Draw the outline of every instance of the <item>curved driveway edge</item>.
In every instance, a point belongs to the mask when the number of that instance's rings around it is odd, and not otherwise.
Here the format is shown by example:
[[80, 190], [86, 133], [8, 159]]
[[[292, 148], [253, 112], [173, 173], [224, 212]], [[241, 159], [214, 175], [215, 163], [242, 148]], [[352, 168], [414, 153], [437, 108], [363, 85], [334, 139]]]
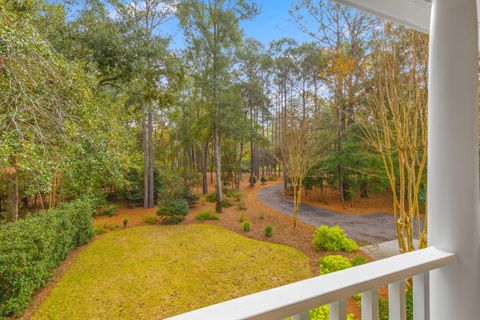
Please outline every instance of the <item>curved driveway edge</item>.
[[[313, 206], [302, 204], [300, 210], [299, 219], [306, 223], [317, 226], [322, 225], [327, 225], [329, 226], [338, 225], [343, 228], [348, 236], [357, 241], [360, 245], [371, 244], [376, 244], [391, 240], [396, 239], [396, 229], [393, 216], [385, 213], [363, 214], [344, 214]], [[293, 200], [282, 193], [283, 184], [276, 184], [256, 192], [260, 202], [282, 213], [292, 216], [293, 206]]]

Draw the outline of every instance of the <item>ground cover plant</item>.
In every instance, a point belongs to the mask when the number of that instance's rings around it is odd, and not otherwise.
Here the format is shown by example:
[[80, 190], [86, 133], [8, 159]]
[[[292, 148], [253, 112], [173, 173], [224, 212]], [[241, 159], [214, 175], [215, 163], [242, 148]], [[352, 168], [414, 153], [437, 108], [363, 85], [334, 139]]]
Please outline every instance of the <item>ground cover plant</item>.
[[289, 247], [249, 239], [217, 226], [197, 225], [151, 226], [129, 228], [106, 234], [95, 241], [81, 252], [33, 317], [34, 320], [45, 319], [160, 319], [222, 301], [307, 278], [311, 276], [308, 258], [301, 252]]

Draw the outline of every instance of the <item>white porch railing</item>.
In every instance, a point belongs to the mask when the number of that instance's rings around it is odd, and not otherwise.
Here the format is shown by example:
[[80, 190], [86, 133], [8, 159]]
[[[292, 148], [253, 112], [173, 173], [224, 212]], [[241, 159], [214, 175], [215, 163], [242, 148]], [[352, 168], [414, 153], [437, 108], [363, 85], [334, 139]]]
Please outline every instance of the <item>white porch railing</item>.
[[295, 320], [309, 320], [309, 310], [326, 304], [330, 305], [330, 320], [346, 320], [346, 298], [358, 293], [362, 293], [361, 309], [362, 313], [362, 320], [377, 320], [379, 316], [379, 299], [378, 288], [388, 284], [389, 300], [389, 318], [395, 320], [404, 320], [406, 313], [406, 302], [405, 279], [413, 277], [414, 320], [429, 320], [428, 301], [428, 271], [447, 265], [455, 260], [455, 254], [442, 251], [432, 247], [396, 256], [348, 269], [325, 275], [316, 277], [257, 293], [213, 305], [169, 318], [171, 320], [280, 320], [291, 316]]

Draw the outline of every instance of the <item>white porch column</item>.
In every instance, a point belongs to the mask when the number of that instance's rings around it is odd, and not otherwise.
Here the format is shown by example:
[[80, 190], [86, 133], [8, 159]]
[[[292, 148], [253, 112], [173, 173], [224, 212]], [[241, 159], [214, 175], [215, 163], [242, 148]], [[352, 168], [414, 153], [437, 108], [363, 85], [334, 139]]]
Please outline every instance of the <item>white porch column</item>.
[[451, 265], [431, 272], [430, 292], [431, 296], [430, 312], [432, 320], [480, 319], [480, 275], [479, 208], [479, 181], [477, 127], [477, 52], [478, 48], [476, 0], [433, 0], [430, 34], [429, 105], [428, 187], [429, 245], [457, 254], [457, 261]]

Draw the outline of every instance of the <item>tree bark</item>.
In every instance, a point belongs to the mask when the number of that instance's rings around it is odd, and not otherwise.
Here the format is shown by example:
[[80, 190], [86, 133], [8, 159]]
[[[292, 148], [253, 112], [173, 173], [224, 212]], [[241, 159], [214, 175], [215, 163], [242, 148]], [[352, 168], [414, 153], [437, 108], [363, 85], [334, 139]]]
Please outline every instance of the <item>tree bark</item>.
[[151, 208], [154, 206], [154, 166], [153, 143], [153, 116], [152, 111], [148, 112], [148, 146], [149, 156], [148, 154], [149, 160], [149, 176], [148, 197], [148, 207]]
[[222, 210], [222, 189], [221, 166], [221, 158], [220, 139], [219, 130], [217, 125], [215, 125], [214, 130], [214, 145], [215, 151], [216, 173], [216, 208], [216, 212], [221, 214]]
[[203, 145], [202, 162], [202, 194], [206, 195], [207, 193], [208, 195], [208, 181], [207, 170], [208, 150], [208, 141]]
[[146, 122], [145, 116], [143, 116], [142, 123], [142, 144], [143, 154], [144, 176], [144, 202], [143, 206], [144, 208], [148, 208], [149, 200], [149, 192], [148, 194], [149, 186], [149, 180], [148, 159], [147, 134], [147, 130], [145, 120]]

